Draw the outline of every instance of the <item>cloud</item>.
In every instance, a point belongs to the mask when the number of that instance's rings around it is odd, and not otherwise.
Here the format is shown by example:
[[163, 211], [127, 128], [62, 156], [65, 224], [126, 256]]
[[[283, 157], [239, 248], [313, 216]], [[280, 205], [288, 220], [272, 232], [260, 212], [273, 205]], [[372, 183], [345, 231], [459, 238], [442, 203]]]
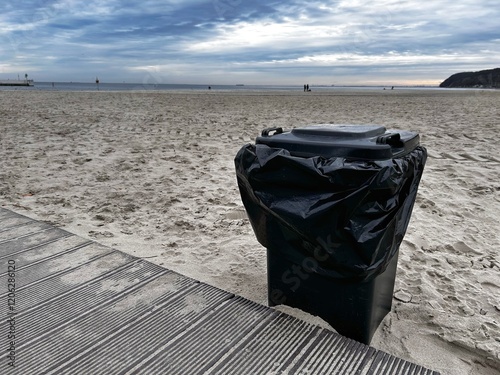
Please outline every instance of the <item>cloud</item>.
[[309, 77], [326, 81], [342, 73], [346, 84], [350, 80], [376, 81], [384, 78], [389, 83], [417, 81], [438, 83], [454, 72], [497, 67], [499, 59], [498, 44], [500, 33], [497, 24], [500, 14], [496, 1], [486, 0], [439, 1], [435, 2], [376, 0], [369, 2], [357, 0], [319, 1], [291, 0], [262, 1], [224, 0], [146, 0], [139, 2], [128, 0], [26, 0], [14, 3], [5, 1], [0, 6], [0, 78], [9, 78], [14, 74], [28, 72], [47, 80], [86, 80], [98, 74], [114, 81], [150, 80], [177, 83], [199, 80], [224, 83], [240, 82], [243, 77], [255, 83], [293, 83]]

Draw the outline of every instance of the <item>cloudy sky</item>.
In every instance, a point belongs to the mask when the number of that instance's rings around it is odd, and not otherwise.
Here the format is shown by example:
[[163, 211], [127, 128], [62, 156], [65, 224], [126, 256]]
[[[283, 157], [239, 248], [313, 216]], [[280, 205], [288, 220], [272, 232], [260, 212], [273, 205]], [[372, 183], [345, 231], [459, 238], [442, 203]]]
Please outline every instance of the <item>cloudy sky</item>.
[[26, 74], [37, 81], [68, 81], [91, 82], [98, 76], [102, 82], [231, 84], [336, 84], [417, 84], [436, 85], [453, 73], [500, 67], [500, 8], [498, 0], [437, 0], [433, 1], [393, 0], [341, 0], [325, 1], [303, 0], [66, 0], [18, 0], [0, 2], [0, 79], [16, 79]]

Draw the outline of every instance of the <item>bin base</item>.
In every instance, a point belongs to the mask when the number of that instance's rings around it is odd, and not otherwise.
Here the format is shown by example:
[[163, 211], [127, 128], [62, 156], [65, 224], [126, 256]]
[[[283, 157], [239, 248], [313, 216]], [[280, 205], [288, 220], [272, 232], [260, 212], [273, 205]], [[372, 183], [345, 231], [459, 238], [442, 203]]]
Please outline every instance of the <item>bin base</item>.
[[267, 252], [268, 270], [268, 291], [269, 305], [274, 306], [282, 304], [297, 308], [320, 317], [332, 326], [338, 333], [368, 345], [379, 324], [391, 309], [399, 250], [395, 255], [384, 272], [370, 281], [359, 283], [351, 283], [340, 280], [325, 277], [313, 272], [309, 272], [301, 266], [284, 259], [279, 252], [268, 248]]

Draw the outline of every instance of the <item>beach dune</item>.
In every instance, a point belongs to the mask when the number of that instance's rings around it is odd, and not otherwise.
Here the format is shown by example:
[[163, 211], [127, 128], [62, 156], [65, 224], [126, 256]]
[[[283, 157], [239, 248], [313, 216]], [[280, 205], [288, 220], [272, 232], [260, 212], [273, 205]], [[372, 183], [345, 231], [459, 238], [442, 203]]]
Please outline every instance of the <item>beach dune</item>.
[[[140, 91], [116, 92], [0, 91], [0, 205], [38, 220], [47, 221], [79, 235], [113, 247], [263, 304], [267, 304], [266, 250], [257, 242], [241, 202], [236, 182], [233, 158], [243, 145], [253, 141], [262, 129], [270, 127], [290, 128], [315, 123], [375, 124], [418, 132], [429, 155], [409, 227], [401, 248], [392, 311], [381, 324], [372, 342], [374, 347], [448, 375], [499, 374], [500, 362], [500, 235], [500, 160], [498, 140], [500, 125], [500, 90], [450, 90], [422, 89], [374, 90], [337, 89], [332, 91], [304, 93], [300, 91]], [[321, 319], [291, 308], [276, 307], [310, 322], [328, 327]]]

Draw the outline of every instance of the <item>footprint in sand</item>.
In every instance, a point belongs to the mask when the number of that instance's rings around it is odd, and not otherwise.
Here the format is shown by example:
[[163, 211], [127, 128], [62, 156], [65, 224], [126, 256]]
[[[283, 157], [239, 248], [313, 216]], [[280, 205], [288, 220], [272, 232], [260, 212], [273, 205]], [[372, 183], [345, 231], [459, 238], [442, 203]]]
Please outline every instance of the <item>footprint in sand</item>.
[[416, 201], [420, 208], [424, 209], [429, 208], [434, 208], [436, 205], [433, 201], [423, 197], [419, 196]]
[[237, 210], [229, 212], [225, 216], [225, 218], [231, 220], [242, 220], [247, 219], [247, 214], [245, 210]]
[[469, 246], [464, 242], [463, 241], [459, 241], [452, 245], [452, 247], [455, 251], [456, 253], [463, 254], [467, 254], [482, 255], [482, 253], [476, 250], [475, 250]]

